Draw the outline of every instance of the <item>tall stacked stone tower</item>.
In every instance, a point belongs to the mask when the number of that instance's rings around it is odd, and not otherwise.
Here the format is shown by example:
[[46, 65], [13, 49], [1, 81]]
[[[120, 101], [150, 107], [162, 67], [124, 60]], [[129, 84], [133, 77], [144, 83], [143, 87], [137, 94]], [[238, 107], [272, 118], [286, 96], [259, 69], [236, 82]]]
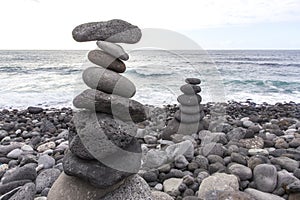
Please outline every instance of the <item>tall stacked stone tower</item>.
[[89, 88], [74, 98], [73, 104], [79, 110], [75, 112], [73, 120], [76, 130], [70, 131], [69, 140], [69, 150], [66, 154], [63, 161], [64, 172], [58, 179], [49, 193], [48, 200], [59, 200], [64, 199], [81, 200], [86, 199], [90, 200], [107, 199], [151, 199], [151, 193], [149, 188], [145, 181], [136, 174], [140, 168], [141, 162], [141, 147], [138, 141], [135, 137], [136, 133], [136, 128], [135, 123], [144, 121], [147, 118], [144, 106], [138, 102], [130, 99], [135, 94], [136, 90], [135, 85], [128, 79], [122, 75], [126, 70], [126, 66], [122, 60], [128, 60], [129, 56], [120, 45], [114, 43], [135, 43], [139, 41], [142, 35], [140, 28], [122, 20], [111, 20], [106, 22], [96, 22], [83, 24], [76, 27], [72, 33], [75, 40], [79, 42], [94, 41], [100, 49], [89, 51], [88, 56], [91, 66], [84, 70], [82, 77], [84, 82]]

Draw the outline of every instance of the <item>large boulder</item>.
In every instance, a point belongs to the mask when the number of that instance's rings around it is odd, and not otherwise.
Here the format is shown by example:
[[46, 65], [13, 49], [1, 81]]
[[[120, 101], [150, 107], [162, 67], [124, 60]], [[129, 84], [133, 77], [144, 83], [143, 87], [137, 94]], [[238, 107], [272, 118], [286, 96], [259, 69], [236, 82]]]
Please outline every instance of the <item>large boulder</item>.
[[239, 185], [237, 177], [234, 175], [230, 175], [223, 173], [216, 173], [204, 179], [201, 184], [199, 188], [198, 195], [199, 198], [204, 199], [209, 191], [213, 190], [228, 191], [238, 191], [239, 189]]

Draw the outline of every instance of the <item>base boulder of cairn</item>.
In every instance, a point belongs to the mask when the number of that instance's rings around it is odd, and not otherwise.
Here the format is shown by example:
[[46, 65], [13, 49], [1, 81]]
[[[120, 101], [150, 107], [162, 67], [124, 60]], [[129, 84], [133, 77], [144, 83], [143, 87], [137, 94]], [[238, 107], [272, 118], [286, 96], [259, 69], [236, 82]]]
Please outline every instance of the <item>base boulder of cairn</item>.
[[73, 105], [79, 109], [74, 112], [73, 122], [75, 126], [75, 130], [70, 130], [69, 137], [69, 148], [63, 160], [63, 165], [64, 171], [54, 184], [48, 194], [48, 200], [121, 200], [125, 199], [136, 200], [153, 200], [150, 188], [143, 178], [137, 175], [141, 165], [141, 160], [142, 152], [140, 144], [135, 136], [137, 132], [137, 127], [136, 123], [142, 122], [147, 119], [147, 113], [145, 107], [140, 102], [129, 99], [135, 95], [136, 90], [135, 85], [128, 79], [120, 74], [126, 71], [125, 63], [120, 60], [128, 60], [129, 56], [121, 46], [112, 42], [129, 43], [135, 43], [139, 41], [141, 37], [141, 30], [136, 26], [122, 20], [111, 20], [106, 22], [95, 22], [83, 24], [76, 27], [72, 33], [75, 40], [81, 42], [97, 40], [97, 45], [101, 50], [93, 50], [88, 53], [88, 60], [95, 65], [84, 70], [82, 77], [84, 82], [90, 89], [86, 90], [73, 99]]

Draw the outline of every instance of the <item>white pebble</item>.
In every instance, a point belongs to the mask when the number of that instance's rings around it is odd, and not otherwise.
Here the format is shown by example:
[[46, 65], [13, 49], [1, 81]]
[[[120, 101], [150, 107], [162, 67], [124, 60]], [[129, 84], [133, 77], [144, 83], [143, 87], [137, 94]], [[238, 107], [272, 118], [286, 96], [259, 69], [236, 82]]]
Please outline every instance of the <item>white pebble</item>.
[[29, 145], [25, 145], [21, 147], [21, 150], [26, 151], [33, 151], [33, 148]]
[[22, 132], [21, 129], [19, 129], [15, 131], [15, 134], [20, 134]]
[[157, 184], [157, 186], [156, 184], [154, 188], [159, 191], [162, 191], [163, 189], [163, 185], [160, 183]]
[[54, 149], [56, 146], [55, 142], [51, 141], [49, 142], [48, 142], [37, 147], [37, 151], [39, 152], [43, 152], [50, 149]]

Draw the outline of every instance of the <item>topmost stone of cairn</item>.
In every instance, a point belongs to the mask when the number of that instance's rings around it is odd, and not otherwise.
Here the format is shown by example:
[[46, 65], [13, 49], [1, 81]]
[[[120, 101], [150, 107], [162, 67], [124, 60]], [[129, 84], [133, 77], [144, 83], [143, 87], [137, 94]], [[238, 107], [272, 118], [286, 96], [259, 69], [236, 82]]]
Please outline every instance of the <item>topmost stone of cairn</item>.
[[127, 43], [131, 44], [136, 43], [140, 40], [142, 35], [141, 31], [138, 27], [127, 22], [119, 19], [114, 19], [112, 20], [100, 22], [94, 22], [82, 24], [74, 28], [73, 32], [72, 33], [74, 39], [79, 42], [91, 41], [95, 41], [98, 40], [116, 43]]

